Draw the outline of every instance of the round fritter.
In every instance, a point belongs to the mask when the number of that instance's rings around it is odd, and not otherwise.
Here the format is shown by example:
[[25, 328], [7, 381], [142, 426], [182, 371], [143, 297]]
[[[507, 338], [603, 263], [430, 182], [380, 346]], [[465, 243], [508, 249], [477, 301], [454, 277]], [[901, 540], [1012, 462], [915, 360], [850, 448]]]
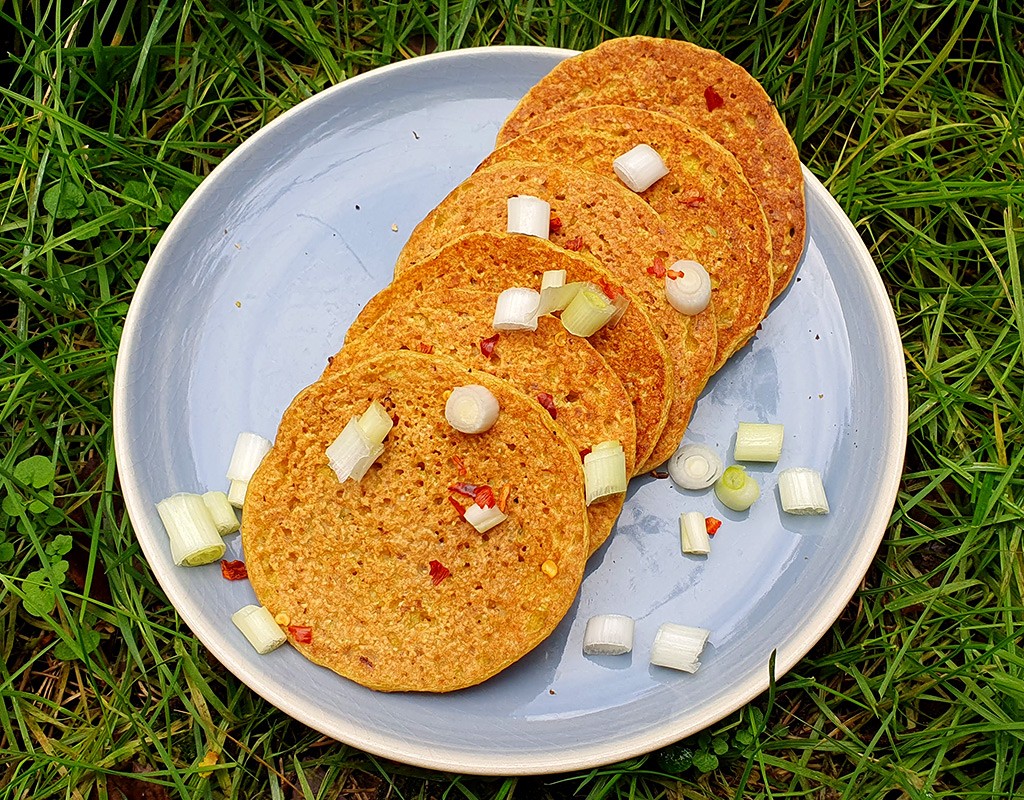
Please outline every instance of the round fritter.
[[694, 250], [712, 278], [718, 333], [716, 370], [751, 338], [766, 313], [774, 292], [770, 229], [760, 204], [733, 155], [706, 134], [668, 115], [622, 106], [595, 106], [565, 115], [548, 124], [533, 128], [492, 153], [483, 163], [483, 167], [505, 160], [548, 162], [575, 166], [615, 179], [613, 160], [642, 143], [657, 150], [670, 172], [640, 194]]
[[[550, 634], [572, 604], [580, 585], [589, 548], [582, 469], [578, 452], [538, 404], [499, 379], [440, 356], [395, 351], [326, 376], [300, 393], [285, 413], [273, 447], [250, 482], [243, 511], [242, 540], [249, 577], [259, 601], [273, 613], [287, 615], [290, 626], [311, 628], [311, 642], [292, 642], [308, 658], [370, 688], [385, 691], [449, 691], [480, 683], [516, 661]], [[339, 482], [324, 452], [349, 421], [375, 400], [380, 401], [397, 422], [385, 441], [384, 452], [361, 481]], [[449, 427], [443, 414], [447, 391], [466, 384], [484, 384], [502, 405], [498, 420], [487, 433], [467, 436]], [[505, 521], [483, 535], [462, 519], [448, 499], [455, 482], [489, 484], [498, 496], [509, 486]], [[558, 569], [553, 578], [541, 568], [549, 560]]]
[[[543, 239], [504, 233], [476, 232], [459, 237], [436, 253], [410, 267], [370, 300], [350, 327], [346, 339], [346, 344], [364, 335], [372, 324], [396, 304], [415, 303], [415, 295], [433, 287], [468, 288], [497, 292], [512, 286], [539, 288], [544, 271], [565, 269], [567, 282], [585, 281], [597, 284], [612, 279], [588, 254], [566, 251]], [[650, 456], [665, 426], [674, 392], [674, 373], [671, 360], [659, 333], [636, 297], [632, 296], [631, 302], [617, 326], [603, 328], [587, 339], [616, 374], [630, 397], [636, 423], [636, 451], [633, 467], [637, 472]]]
[[[619, 441], [626, 455], [627, 476], [634, 474], [636, 430], [631, 401], [618, 377], [586, 339], [569, 335], [555, 317], [540, 317], [537, 330], [499, 332], [491, 355], [484, 355], [480, 343], [496, 335], [492, 325], [497, 293], [476, 290], [436, 288], [407, 296], [405, 302], [391, 306], [362, 337], [346, 344], [324, 372], [325, 377], [344, 368], [346, 364], [386, 352], [402, 349], [423, 350], [452, 358], [467, 366], [502, 378], [531, 398], [549, 394], [553, 404], [553, 416], [581, 452], [609, 439]], [[624, 502], [624, 492], [593, 504], [588, 508], [591, 553], [601, 546], [611, 532]]]
[[770, 222], [775, 269], [775, 297], [788, 285], [803, 252], [805, 237], [805, 203], [802, 173], [797, 149], [774, 105], [759, 83], [738, 65], [718, 53], [683, 41], [637, 36], [610, 40], [558, 65], [523, 97], [499, 133], [497, 143], [502, 146], [526, 131], [575, 110], [598, 105], [631, 106], [669, 114], [703, 130], [737, 157]]
[[667, 303], [663, 279], [649, 273], [656, 265], [670, 266], [677, 260], [697, 257], [690, 246], [672, 231], [652, 208], [619, 182], [584, 170], [552, 164], [504, 161], [477, 171], [457, 187], [414, 229], [396, 264], [396, 275], [461, 234], [474, 230], [507, 230], [507, 197], [523, 194], [541, 198], [550, 204], [552, 218], [560, 221], [550, 233], [550, 241], [564, 248], [592, 253], [617, 282], [629, 289], [640, 299], [653, 322], [661, 328], [676, 374], [675, 393], [663, 433], [642, 469], [650, 469], [664, 462], [677, 448], [688, 423], [695, 401], [710, 375], [716, 355], [717, 331], [713, 305], [694, 317], [680, 314]]

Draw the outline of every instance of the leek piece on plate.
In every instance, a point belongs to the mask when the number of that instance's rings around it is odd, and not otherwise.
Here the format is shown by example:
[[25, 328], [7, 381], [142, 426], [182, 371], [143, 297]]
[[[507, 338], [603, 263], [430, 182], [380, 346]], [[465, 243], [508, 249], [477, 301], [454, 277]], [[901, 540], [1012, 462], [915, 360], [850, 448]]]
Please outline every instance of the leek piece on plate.
[[674, 263], [664, 278], [665, 292], [668, 303], [678, 312], [685, 315], [695, 315], [704, 311], [710, 303], [712, 291], [710, 276], [706, 270], [699, 262], [682, 260]]
[[233, 507], [238, 508], [243, 507], [248, 485], [248, 481], [243, 481], [231, 480], [227, 496], [228, 500]]
[[272, 443], [262, 436], [249, 432], [243, 432], [238, 435], [226, 475], [228, 481], [238, 481], [246, 483], [250, 480], [263, 459], [272, 447]]
[[663, 623], [658, 630], [651, 651], [650, 660], [652, 664], [692, 673], [696, 672], [700, 665], [699, 657], [710, 635], [710, 630], [671, 623]]
[[264, 655], [280, 647], [287, 639], [286, 635], [278, 625], [270, 611], [263, 606], [253, 605], [247, 605], [235, 612], [231, 617], [232, 621], [259, 654]]
[[332, 444], [325, 451], [330, 465], [341, 483], [350, 478], [357, 481], [361, 480], [372, 464], [383, 451], [383, 444], [373, 441], [365, 434], [358, 417], [353, 417]]
[[367, 438], [372, 442], [381, 444], [395, 424], [379, 401], [373, 400], [366, 411], [359, 417], [359, 424]]
[[583, 460], [584, 466], [586, 504], [589, 505], [604, 498], [626, 491], [628, 483], [624, 452], [619, 442], [612, 440], [595, 445], [590, 453], [586, 453]]
[[736, 461], [760, 462], [773, 463], [778, 461], [781, 455], [783, 444], [784, 428], [783, 424], [740, 422], [737, 429], [734, 457]]
[[550, 232], [550, 204], [539, 198], [528, 195], [520, 195], [507, 198], [507, 232], [530, 235], [548, 240]]
[[726, 469], [714, 484], [715, 494], [722, 503], [733, 511], [741, 512], [747, 510], [760, 497], [760, 488], [754, 479], [748, 475], [743, 467], [736, 465], [732, 465]]
[[566, 330], [573, 335], [584, 337], [588, 337], [603, 327], [615, 316], [617, 309], [614, 303], [597, 287], [580, 289], [562, 312], [561, 321]]
[[707, 524], [704, 516], [698, 512], [683, 512], [680, 517], [680, 531], [681, 549], [684, 554], [705, 555], [709, 554], [711, 549], [710, 542], [710, 537], [707, 532]]
[[682, 488], [690, 490], [699, 490], [709, 488], [722, 474], [724, 467], [720, 458], [710, 447], [702, 444], [687, 444], [680, 447], [673, 455], [668, 464], [669, 477]]
[[639, 144], [613, 160], [613, 170], [622, 182], [630, 189], [635, 192], [642, 192], [649, 188], [658, 180], [669, 174], [669, 169], [658, 152], [648, 144]]
[[169, 537], [171, 554], [175, 564], [179, 566], [197, 566], [210, 563], [219, 559], [224, 555], [226, 548], [218, 529], [202, 496], [197, 494], [179, 493], [160, 501], [155, 505]]
[[203, 494], [202, 498], [220, 535], [225, 535], [237, 531], [240, 527], [234, 508], [228, 497], [224, 492], [216, 491], [210, 491]]
[[588, 619], [583, 640], [583, 653], [587, 655], [622, 655], [630, 652], [633, 646], [634, 632], [634, 620], [628, 616], [615, 614], [596, 615]]
[[500, 408], [497, 399], [486, 387], [474, 384], [454, 388], [449, 396], [445, 406], [445, 418], [451, 426], [462, 433], [477, 434], [485, 432], [491, 428], [497, 420]]
[[796, 467], [783, 470], [779, 475], [779, 491], [782, 508], [787, 513], [797, 515], [821, 515], [829, 513], [829, 507], [820, 472], [807, 467]]
[[464, 519], [472, 525], [478, 532], [483, 533], [489, 530], [508, 518], [496, 505], [486, 508], [482, 507], [475, 502], [466, 508], [464, 514]]
[[538, 325], [538, 313], [540, 301], [540, 293], [533, 289], [520, 287], [513, 287], [502, 291], [497, 298], [492, 324], [493, 329], [499, 331], [536, 330]]

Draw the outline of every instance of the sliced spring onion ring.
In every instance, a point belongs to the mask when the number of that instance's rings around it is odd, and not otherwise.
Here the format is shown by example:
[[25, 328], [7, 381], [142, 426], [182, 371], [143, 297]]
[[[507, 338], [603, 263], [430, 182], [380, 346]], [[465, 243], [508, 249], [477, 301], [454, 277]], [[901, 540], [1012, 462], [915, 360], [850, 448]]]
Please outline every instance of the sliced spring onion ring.
[[249, 432], [243, 432], [238, 435], [226, 475], [229, 481], [237, 481], [248, 482], [260, 464], [262, 460], [272, 447], [272, 443], [262, 436]]
[[764, 462], [773, 463], [779, 460], [783, 446], [784, 426], [779, 424], [740, 422], [737, 429], [736, 440], [734, 451], [734, 459], [738, 461]]
[[384, 450], [383, 444], [372, 441], [363, 430], [358, 417], [353, 417], [330, 446], [325, 451], [330, 465], [337, 475], [340, 483], [350, 478], [357, 481], [362, 479], [372, 464]]
[[668, 469], [671, 479], [682, 488], [690, 490], [708, 489], [719, 477], [724, 469], [722, 461], [710, 447], [702, 444], [687, 444], [680, 447], [669, 461]]
[[359, 424], [363, 432], [370, 441], [381, 444], [394, 425], [393, 421], [379, 401], [374, 400], [363, 414], [359, 418]]
[[499, 403], [492, 393], [485, 387], [479, 385], [457, 386], [450, 394], [445, 407], [445, 416], [451, 426], [462, 433], [473, 434], [482, 433], [490, 429], [498, 418], [499, 410]]
[[668, 174], [669, 170], [660, 155], [650, 145], [640, 144], [613, 160], [613, 170], [622, 182], [630, 189], [635, 192], [643, 192], [661, 178]]
[[674, 263], [670, 270], [682, 275], [674, 278], [666, 274], [664, 281], [667, 301], [677, 311], [685, 315], [695, 315], [704, 311], [710, 302], [712, 289], [710, 276], [702, 265], [694, 261], [681, 260]]
[[498, 295], [492, 325], [495, 330], [502, 331], [525, 330], [536, 330], [540, 298], [540, 293], [533, 289], [517, 287], [504, 290]]
[[156, 508], [168, 534], [173, 562], [179, 566], [196, 566], [210, 563], [219, 559], [225, 554], [226, 547], [202, 496], [195, 494], [179, 493], [158, 502]]
[[650, 660], [652, 664], [693, 673], [700, 667], [699, 657], [710, 635], [710, 631], [706, 629], [681, 625], [673, 623], [664, 623], [659, 627], [652, 646]]
[[567, 273], [565, 269], [558, 270], [548, 270], [543, 273], [540, 290], [543, 294], [544, 289], [552, 288], [556, 288], [564, 286], [566, 282]]
[[714, 484], [715, 494], [724, 505], [733, 510], [739, 512], [746, 511], [760, 497], [760, 488], [754, 479], [748, 475], [743, 467], [736, 465], [732, 465], [726, 469]]
[[583, 654], [588, 655], [621, 655], [631, 652], [633, 645], [635, 623], [633, 618], [624, 615], [612, 614], [594, 616], [588, 619], [583, 640]]
[[550, 230], [550, 204], [539, 198], [528, 195], [520, 195], [507, 198], [507, 232], [525, 234], [541, 238], [548, 239]]
[[231, 480], [227, 496], [228, 500], [233, 507], [238, 508], [243, 507], [248, 485], [248, 481], [241, 481]]
[[507, 519], [507, 516], [495, 505], [488, 508], [484, 508], [474, 502], [466, 508], [464, 515], [464, 519], [472, 525], [478, 532], [483, 533], [489, 530]]
[[680, 531], [681, 549], [684, 554], [706, 555], [710, 553], [711, 546], [710, 538], [708, 534], [704, 516], [698, 512], [683, 512], [680, 517]]
[[222, 536], [239, 530], [240, 525], [235, 513], [234, 508], [228, 497], [224, 492], [216, 491], [210, 491], [202, 495], [203, 500], [218, 532]]
[[263, 606], [253, 605], [247, 605], [232, 614], [231, 620], [260, 655], [266, 654], [280, 647], [288, 638], [278, 625], [270, 611]]
[[787, 513], [797, 515], [816, 515], [829, 513], [829, 507], [823, 484], [821, 473], [814, 469], [803, 467], [796, 467], [780, 471], [778, 486], [782, 508]]
[[613, 440], [595, 445], [591, 451], [584, 456], [585, 495], [587, 506], [604, 498], [626, 491], [628, 482], [623, 448], [619, 442]]
[[606, 325], [616, 313], [616, 307], [600, 289], [583, 288], [575, 296], [564, 310], [561, 316], [561, 321], [566, 330], [573, 335], [584, 337], [588, 337]]

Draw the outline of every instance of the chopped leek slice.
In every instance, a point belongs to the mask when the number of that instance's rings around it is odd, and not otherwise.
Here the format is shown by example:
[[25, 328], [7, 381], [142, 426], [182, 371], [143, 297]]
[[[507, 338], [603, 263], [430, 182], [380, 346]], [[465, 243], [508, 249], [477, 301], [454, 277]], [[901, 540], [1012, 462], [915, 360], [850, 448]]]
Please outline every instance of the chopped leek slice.
[[784, 426], [780, 424], [740, 422], [738, 426], [734, 451], [734, 459], [738, 461], [769, 462], [777, 462], [780, 458], [783, 445]]
[[587, 506], [604, 498], [626, 491], [628, 483], [624, 452], [620, 444], [616, 441], [600, 443], [584, 456], [585, 493]]
[[613, 171], [628, 188], [635, 192], [643, 192], [661, 178], [669, 173], [669, 169], [657, 151], [647, 144], [640, 144], [613, 160]]
[[682, 260], [674, 263], [669, 272], [682, 273], [674, 278], [667, 274], [664, 279], [666, 299], [675, 310], [684, 315], [695, 315], [704, 311], [711, 301], [712, 287], [710, 277], [705, 268], [699, 262]]
[[742, 466], [732, 465], [726, 469], [714, 485], [716, 497], [727, 507], [738, 512], [746, 511], [760, 497], [760, 488], [754, 479], [748, 475]]
[[381, 444], [394, 425], [393, 421], [379, 401], [374, 400], [363, 414], [359, 418], [359, 424], [363, 432], [370, 441]]
[[478, 532], [483, 533], [489, 530], [507, 519], [507, 516], [495, 505], [488, 508], [484, 508], [477, 504], [473, 503], [467, 507], [464, 513], [464, 519], [472, 525]]
[[566, 282], [567, 273], [565, 269], [558, 270], [548, 270], [543, 273], [540, 290], [543, 294], [544, 289], [552, 288], [556, 288], [564, 286]]
[[521, 195], [507, 198], [507, 232], [525, 234], [541, 238], [548, 239], [550, 231], [550, 204], [539, 198], [527, 195]]
[[562, 313], [561, 321], [566, 330], [573, 335], [584, 337], [588, 337], [608, 323], [616, 313], [616, 307], [600, 289], [583, 288], [575, 296]]
[[272, 443], [263, 437], [250, 432], [243, 432], [238, 435], [226, 475], [229, 481], [249, 482], [262, 460], [272, 447]]
[[588, 287], [593, 285], [585, 282], [575, 282], [558, 286], [549, 286], [542, 289], [539, 305], [537, 311], [539, 317], [557, 311], [561, 311], [567, 307], [583, 287]]
[[348, 479], [360, 480], [383, 451], [383, 445], [369, 439], [363, 430], [358, 417], [353, 417], [332, 444], [325, 450], [330, 465], [337, 475], [340, 483]]
[[612, 301], [615, 310], [607, 325], [610, 329], [616, 327], [621, 320], [629, 306], [630, 302], [629, 298], [624, 294], [617, 294]]
[[287, 637], [278, 625], [270, 611], [263, 606], [247, 605], [232, 614], [231, 620], [260, 655], [266, 654], [276, 649], [286, 642]]
[[248, 485], [248, 481], [241, 481], [231, 480], [227, 496], [228, 500], [233, 507], [238, 508], [243, 507]]
[[712, 449], [702, 444], [687, 444], [680, 447], [669, 461], [668, 469], [671, 479], [682, 488], [690, 490], [697, 490], [709, 488], [721, 475], [724, 467], [721, 460]]
[[454, 388], [445, 404], [445, 416], [451, 426], [462, 433], [477, 434], [487, 431], [494, 425], [499, 413], [499, 403], [493, 394], [485, 387], [478, 385], [469, 385]]
[[681, 549], [684, 554], [706, 555], [710, 553], [711, 546], [704, 515], [697, 512], [683, 512], [680, 517], [680, 527]]
[[652, 646], [650, 660], [652, 664], [693, 673], [700, 667], [699, 657], [710, 635], [710, 631], [706, 629], [681, 625], [673, 623], [664, 623], [659, 627]]
[[492, 325], [495, 330], [502, 331], [527, 330], [536, 330], [540, 300], [540, 294], [536, 290], [519, 287], [515, 287], [504, 290], [498, 295]]
[[624, 615], [612, 614], [594, 616], [588, 619], [583, 640], [583, 654], [588, 655], [621, 655], [631, 652], [633, 645], [635, 623], [633, 618]]
[[816, 515], [829, 513], [829, 507], [820, 472], [811, 468], [797, 467], [784, 470], [779, 474], [779, 493], [783, 510], [787, 513], [797, 515]]
[[201, 496], [220, 535], [225, 535], [237, 531], [240, 527], [234, 508], [227, 495], [219, 491], [210, 491]]
[[196, 566], [210, 563], [219, 559], [224, 555], [226, 547], [202, 496], [195, 494], [179, 493], [158, 502], [156, 508], [169, 537], [171, 554], [175, 564], [179, 566]]

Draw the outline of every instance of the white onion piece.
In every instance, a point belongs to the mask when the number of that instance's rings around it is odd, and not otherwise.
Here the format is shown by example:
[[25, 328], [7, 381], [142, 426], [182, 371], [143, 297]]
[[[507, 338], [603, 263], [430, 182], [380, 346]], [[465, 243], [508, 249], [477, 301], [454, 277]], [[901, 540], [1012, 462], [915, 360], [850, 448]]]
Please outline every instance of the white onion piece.
[[584, 456], [585, 495], [587, 506], [606, 497], [625, 492], [628, 484], [624, 452], [619, 441], [610, 441], [595, 445], [591, 452]]
[[156, 508], [168, 535], [172, 559], [177, 566], [196, 566], [210, 563], [222, 557], [226, 549], [225, 545], [203, 498], [198, 494], [179, 493], [158, 502]]
[[210, 491], [201, 496], [220, 535], [225, 535], [237, 531], [240, 527], [234, 508], [228, 497], [224, 492], [216, 491]]
[[499, 410], [499, 403], [492, 393], [485, 387], [478, 385], [469, 385], [454, 388], [445, 404], [445, 416], [451, 426], [462, 433], [471, 434], [482, 433], [490, 429], [498, 418]]
[[260, 655], [267, 654], [284, 644], [287, 638], [268, 609], [262, 606], [248, 605], [232, 614], [231, 620]]
[[359, 418], [359, 425], [363, 432], [370, 441], [381, 444], [394, 425], [393, 421], [379, 401], [373, 400], [367, 410]]
[[687, 444], [680, 447], [669, 461], [668, 469], [671, 479], [682, 488], [690, 490], [706, 489], [714, 483], [722, 473], [724, 467], [722, 461], [712, 449], [703, 444]]
[[236, 481], [249, 482], [262, 460], [272, 447], [272, 443], [262, 436], [249, 432], [243, 432], [238, 435], [226, 475], [228, 481]]
[[773, 463], [779, 460], [783, 446], [784, 426], [779, 424], [740, 422], [737, 429], [736, 440], [734, 451], [734, 459], [738, 461], [748, 461]]
[[539, 198], [528, 195], [520, 195], [507, 198], [507, 232], [531, 235], [539, 238], [548, 239], [550, 230], [550, 204]]
[[667, 301], [677, 311], [685, 315], [697, 315], [706, 309], [711, 299], [711, 279], [705, 268], [699, 262], [682, 260], [674, 263], [670, 269], [678, 273], [682, 273], [681, 277], [671, 278], [666, 274], [664, 281]]
[[573, 282], [559, 286], [548, 286], [542, 289], [537, 313], [540, 316], [563, 310], [569, 305], [582, 288], [592, 285], [584, 282]]
[[540, 290], [543, 294], [544, 290], [550, 288], [556, 288], [564, 286], [566, 282], [567, 273], [565, 269], [559, 270], [550, 270], [543, 272]]
[[705, 555], [709, 554], [711, 549], [710, 537], [707, 532], [707, 527], [704, 515], [697, 512], [683, 512], [680, 517], [680, 531], [681, 549], [684, 554]]
[[583, 654], [588, 655], [621, 655], [631, 652], [633, 645], [635, 621], [629, 616], [614, 614], [592, 616], [588, 619], [583, 640]]
[[533, 289], [517, 287], [504, 290], [498, 295], [492, 325], [494, 330], [503, 331], [526, 330], [536, 330], [540, 300], [540, 293]]
[[495, 505], [488, 508], [484, 508], [474, 502], [466, 508], [464, 515], [464, 519], [472, 525], [478, 532], [483, 533], [489, 530], [507, 519], [507, 516]]
[[652, 664], [693, 673], [700, 667], [699, 657], [711, 633], [707, 629], [685, 626], [673, 623], [664, 623], [659, 627], [652, 646], [650, 660]]
[[630, 189], [635, 192], [643, 192], [661, 178], [668, 174], [669, 170], [660, 155], [650, 145], [640, 144], [613, 160], [613, 169], [621, 181]]
[[342, 431], [325, 451], [330, 466], [335, 472], [340, 483], [348, 479], [360, 480], [383, 449], [383, 445], [369, 439], [359, 423], [359, 418], [355, 417], [350, 420]]
[[797, 467], [784, 470], [779, 474], [779, 493], [783, 510], [787, 513], [797, 515], [829, 514], [829, 507], [820, 472], [811, 468]]
[[248, 485], [248, 481], [242, 481], [232, 480], [230, 484], [227, 496], [229, 503], [236, 508], [241, 508], [243, 507]]

